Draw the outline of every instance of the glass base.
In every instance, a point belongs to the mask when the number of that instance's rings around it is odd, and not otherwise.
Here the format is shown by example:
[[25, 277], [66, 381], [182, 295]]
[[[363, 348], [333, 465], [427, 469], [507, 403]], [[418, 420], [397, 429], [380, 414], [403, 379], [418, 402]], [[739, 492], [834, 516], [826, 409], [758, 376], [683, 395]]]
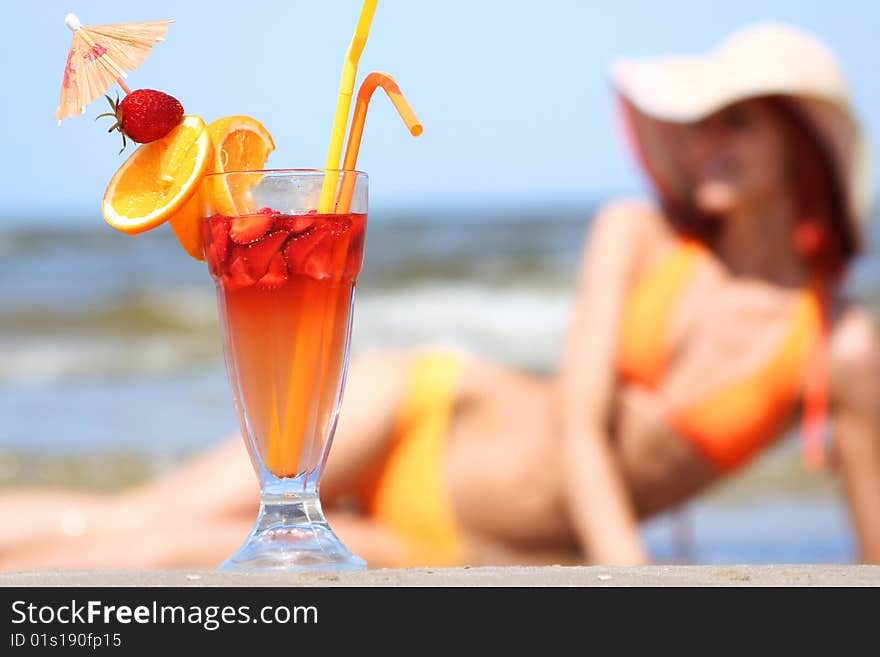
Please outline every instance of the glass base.
[[330, 528], [324, 516], [317, 496], [285, 496], [274, 499], [263, 499], [255, 526], [241, 547], [219, 566], [219, 570], [230, 572], [307, 571], [325, 572], [366, 569], [366, 562], [348, 550]]

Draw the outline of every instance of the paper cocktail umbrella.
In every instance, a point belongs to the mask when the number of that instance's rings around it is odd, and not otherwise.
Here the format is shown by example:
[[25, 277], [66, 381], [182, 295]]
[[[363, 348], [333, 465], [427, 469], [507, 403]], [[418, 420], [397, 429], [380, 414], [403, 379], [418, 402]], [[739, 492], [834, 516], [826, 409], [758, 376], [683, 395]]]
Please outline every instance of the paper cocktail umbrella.
[[83, 113], [87, 105], [106, 92], [115, 82], [127, 93], [131, 92], [122, 79], [127, 77], [127, 71], [133, 70], [143, 63], [155, 43], [163, 40], [171, 20], [89, 26], [83, 26], [74, 14], [68, 14], [64, 22], [73, 32], [72, 43], [65, 68], [59, 105], [55, 114], [58, 121]]

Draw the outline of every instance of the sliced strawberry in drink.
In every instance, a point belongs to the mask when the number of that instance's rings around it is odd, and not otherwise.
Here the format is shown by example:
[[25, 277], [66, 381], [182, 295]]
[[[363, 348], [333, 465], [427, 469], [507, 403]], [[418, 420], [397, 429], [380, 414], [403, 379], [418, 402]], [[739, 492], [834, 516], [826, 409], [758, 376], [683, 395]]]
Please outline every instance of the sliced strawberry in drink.
[[304, 264], [303, 273], [315, 279], [324, 279], [335, 278], [343, 275], [345, 264], [344, 255], [348, 247], [349, 240], [348, 235], [353, 222], [347, 217], [341, 217], [331, 216], [322, 221], [316, 229], [321, 236], [308, 254]]
[[278, 215], [276, 219], [275, 229], [281, 229], [288, 230], [295, 234], [300, 234], [306, 232], [314, 226], [315, 222], [314, 217], [307, 215]]
[[217, 244], [210, 242], [205, 245], [205, 254], [211, 275], [215, 277], [221, 276], [223, 272], [223, 263], [218, 253]]
[[306, 255], [313, 245], [315, 236], [311, 233], [295, 235], [286, 243], [283, 249], [283, 253], [289, 268], [289, 272], [293, 275], [302, 273]]
[[313, 227], [315, 223], [315, 219], [310, 216], [296, 216], [294, 218], [292, 231], [298, 233], [305, 232]]
[[230, 263], [226, 272], [223, 278], [225, 286], [227, 290], [235, 290], [251, 285], [256, 281], [250, 273], [248, 265], [242, 250], [238, 249], [234, 249], [230, 259]]
[[346, 216], [328, 216], [325, 221], [324, 224], [329, 232], [335, 237], [340, 237], [352, 228], [352, 222], [350, 218]]
[[230, 225], [229, 234], [232, 240], [238, 244], [245, 245], [254, 242], [264, 236], [270, 229], [274, 222], [274, 217], [273, 213], [261, 212], [254, 214], [235, 217], [230, 220]]
[[350, 217], [344, 216], [324, 216], [315, 217], [313, 227], [306, 233], [295, 236], [285, 246], [284, 252], [287, 259], [291, 274], [303, 274], [319, 280], [331, 278], [340, 274], [347, 276], [348, 262], [340, 259], [348, 247], [349, 239], [346, 235], [351, 232], [354, 225]]
[[273, 254], [268, 265], [268, 269], [264, 275], [258, 280], [257, 285], [264, 289], [273, 289], [282, 285], [288, 279], [288, 269], [286, 261], [282, 253], [279, 251]]
[[204, 240], [206, 256], [210, 268], [213, 274], [218, 275], [222, 270], [225, 263], [228, 252], [229, 240], [227, 222], [227, 217], [220, 215], [214, 215], [208, 219], [203, 229], [204, 233]]
[[244, 248], [244, 256], [246, 261], [249, 266], [249, 271], [254, 278], [258, 279], [266, 273], [274, 254], [279, 253], [285, 241], [289, 236], [288, 231], [275, 231]]
[[307, 273], [317, 278], [338, 278], [349, 281], [355, 277], [357, 272], [350, 274], [349, 270], [348, 255], [352, 242], [355, 238], [352, 219], [347, 216], [328, 216], [322, 226], [327, 235], [321, 247], [313, 253], [307, 266]]
[[325, 232], [322, 238], [315, 245], [308, 255], [305, 262], [303, 273], [312, 278], [317, 280], [328, 279], [333, 276], [334, 266], [334, 253], [336, 241], [332, 236]]
[[356, 278], [361, 268], [363, 257], [365, 232], [363, 222], [356, 223], [351, 232], [351, 236], [348, 243], [348, 248], [343, 276], [344, 280], [352, 280]]
[[209, 220], [209, 224], [211, 233], [211, 241], [215, 244], [218, 257], [224, 262], [228, 254], [229, 248], [229, 235], [228, 218], [221, 215], [215, 215]]
[[293, 236], [287, 243], [284, 248], [284, 255], [287, 261], [291, 275], [299, 274], [301, 275], [307, 273], [306, 269], [314, 251], [319, 248], [320, 244], [324, 241], [327, 236], [326, 232], [320, 226], [316, 226], [311, 230], [302, 234]]

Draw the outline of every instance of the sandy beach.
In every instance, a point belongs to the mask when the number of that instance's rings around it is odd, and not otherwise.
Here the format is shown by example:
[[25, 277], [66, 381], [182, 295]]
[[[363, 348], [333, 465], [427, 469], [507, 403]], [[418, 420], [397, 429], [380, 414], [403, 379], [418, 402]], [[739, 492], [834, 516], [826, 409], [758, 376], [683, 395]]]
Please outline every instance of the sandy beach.
[[738, 565], [731, 566], [564, 567], [560, 566], [411, 569], [380, 569], [338, 574], [307, 573], [257, 574], [234, 574], [205, 570], [109, 571], [49, 571], [0, 574], [0, 587], [21, 586], [78, 587], [89, 586], [208, 587], [222, 586], [243, 587], [283, 586], [296, 587], [521, 587], [783, 587], [880, 587], [880, 566], [773, 565], [769, 566]]

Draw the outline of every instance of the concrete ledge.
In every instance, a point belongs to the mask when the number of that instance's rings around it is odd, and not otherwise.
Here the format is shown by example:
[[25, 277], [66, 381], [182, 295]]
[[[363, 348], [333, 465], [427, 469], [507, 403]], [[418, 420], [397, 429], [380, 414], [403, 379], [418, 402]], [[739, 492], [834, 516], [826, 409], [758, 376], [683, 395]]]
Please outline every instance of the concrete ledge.
[[21, 586], [74, 587], [81, 586], [174, 586], [197, 587], [226, 586], [256, 587], [263, 586], [349, 586], [356, 587], [441, 586], [574, 586], [581, 587], [684, 586], [693, 587], [716, 586], [861, 586], [880, 587], [880, 566], [832, 565], [780, 566], [654, 566], [625, 568], [603, 567], [504, 567], [413, 569], [380, 569], [338, 574], [317, 573], [247, 574], [230, 574], [207, 570], [81, 571], [55, 571], [0, 573], [0, 587]]

